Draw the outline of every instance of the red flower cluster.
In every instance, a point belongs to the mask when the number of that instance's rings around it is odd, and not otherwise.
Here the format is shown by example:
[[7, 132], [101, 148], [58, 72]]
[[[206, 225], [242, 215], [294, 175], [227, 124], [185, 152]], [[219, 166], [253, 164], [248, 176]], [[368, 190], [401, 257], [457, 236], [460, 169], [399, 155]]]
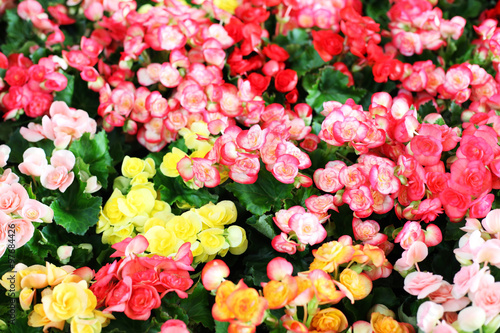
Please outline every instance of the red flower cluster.
[[173, 259], [156, 255], [149, 257], [138, 257], [137, 254], [143, 253], [147, 248], [149, 244], [143, 236], [139, 235], [134, 238], [128, 238], [121, 242], [114, 244], [113, 248], [118, 250], [113, 256], [126, 256], [124, 258], [102, 267], [95, 275], [95, 281], [90, 288], [98, 300], [96, 308], [105, 307], [103, 313], [123, 312], [130, 318], [136, 320], [146, 320], [151, 316], [151, 311], [161, 306], [161, 298], [169, 292], [176, 292], [179, 297], [185, 298], [189, 295], [185, 291], [191, 287], [193, 283], [188, 272], [193, 270], [191, 265], [193, 259], [189, 243], [184, 244]]
[[12, 54], [7, 58], [4, 54], [0, 52], [0, 68], [6, 69], [5, 77], [0, 82], [0, 110], [4, 112], [3, 119], [11, 119], [17, 117], [23, 112], [28, 116], [34, 118], [48, 114], [49, 108], [54, 98], [54, 93], [65, 89], [67, 85], [67, 77], [58, 71], [61, 67], [66, 68], [63, 60], [55, 56], [41, 58], [37, 64], [33, 64], [33, 62], [22, 54]]

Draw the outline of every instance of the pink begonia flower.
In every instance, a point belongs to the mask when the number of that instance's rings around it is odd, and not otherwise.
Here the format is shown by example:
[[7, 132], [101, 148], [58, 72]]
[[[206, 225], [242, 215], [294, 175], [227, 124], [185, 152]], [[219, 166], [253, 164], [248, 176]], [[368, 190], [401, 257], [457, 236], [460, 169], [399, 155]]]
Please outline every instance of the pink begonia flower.
[[186, 324], [181, 320], [177, 319], [170, 319], [165, 322], [161, 327], [161, 332], [159, 333], [189, 333], [189, 329], [188, 331]]
[[454, 312], [462, 310], [466, 306], [470, 303], [470, 299], [467, 297], [456, 298], [452, 295], [453, 285], [445, 281], [443, 281], [439, 289], [435, 291], [428, 296], [432, 302], [437, 303], [442, 305], [445, 312]]
[[293, 265], [285, 259], [281, 257], [276, 257], [269, 262], [267, 266], [267, 274], [270, 280], [274, 280], [279, 281], [283, 280], [287, 276], [291, 276], [293, 272]]
[[40, 176], [43, 170], [48, 164], [44, 149], [33, 147], [26, 150], [23, 154], [23, 162], [18, 165], [19, 171], [24, 174], [29, 176], [33, 176], [37, 177]]
[[424, 232], [425, 236], [424, 243], [429, 247], [438, 245], [442, 240], [443, 239], [441, 229], [437, 226], [433, 224], [429, 224]]
[[500, 282], [493, 283], [485, 283], [480, 285], [477, 291], [472, 294], [471, 298], [473, 302], [473, 305], [481, 308], [484, 310], [486, 317], [486, 323], [487, 323], [496, 316], [500, 313]]
[[287, 238], [287, 234], [283, 232], [281, 234], [274, 237], [271, 243], [273, 249], [281, 253], [287, 253], [291, 255], [295, 254], [296, 250], [297, 252], [298, 245], [296, 242], [290, 241]]
[[379, 233], [380, 229], [378, 222], [371, 220], [367, 220], [363, 221], [357, 218], [353, 218], [352, 224], [354, 236], [356, 240], [360, 240], [365, 243], [373, 245], [379, 245], [387, 240], [387, 235]]
[[74, 179], [74, 173], [67, 170], [66, 167], [62, 166], [55, 167], [51, 165], [43, 167], [42, 173], [40, 177], [40, 181], [43, 186], [48, 189], [53, 190], [59, 189], [61, 192], [65, 192], [67, 188], [71, 185]]
[[313, 213], [320, 214], [326, 214], [328, 210], [332, 209], [338, 211], [337, 207], [335, 206], [333, 201], [334, 197], [329, 194], [325, 194], [320, 196], [314, 195], [311, 196], [305, 200], [305, 204], [308, 210]]
[[417, 263], [422, 261], [426, 258], [428, 254], [428, 249], [424, 242], [419, 241], [415, 241], [409, 248], [402, 253], [402, 257], [396, 261], [394, 269], [400, 272], [407, 271], [413, 267]]
[[298, 173], [299, 160], [295, 157], [288, 154], [283, 155], [279, 156], [277, 160], [272, 169], [272, 173], [276, 179], [285, 184], [293, 184]]
[[399, 232], [394, 241], [395, 243], [399, 243], [403, 249], [408, 249], [413, 242], [418, 241], [425, 241], [425, 236], [424, 232], [421, 227], [419, 222], [411, 221], [407, 221], [403, 227], [403, 229]]
[[206, 290], [216, 290], [220, 285], [230, 274], [230, 270], [226, 263], [220, 259], [216, 259], [208, 262], [203, 268], [201, 277], [202, 279], [202, 283]]
[[341, 161], [332, 161], [327, 163], [325, 169], [318, 169], [315, 171], [313, 176], [314, 182], [319, 189], [325, 192], [333, 193], [341, 189], [344, 185], [340, 182], [339, 177], [340, 171], [347, 165]]
[[442, 317], [444, 313], [444, 307], [431, 301], [426, 301], [419, 306], [417, 314], [417, 326], [421, 329], [426, 333], [432, 332], [434, 328]]
[[472, 332], [482, 327], [486, 320], [486, 315], [485, 311], [481, 308], [476, 306], [471, 306], [462, 310], [458, 315], [457, 322], [460, 329], [467, 332]]
[[365, 321], [360, 320], [358, 321], [357, 321], [352, 324], [352, 333], [371, 333], [373, 332], [372, 327], [370, 323]]
[[286, 234], [290, 233], [292, 229], [290, 228], [289, 223], [290, 218], [295, 214], [300, 213], [302, 214], [306, 212], [304, 208], [301, 206], [293, 206], [288, 209], [287, 210], [283, 209], [277, 212], [273, 218], [273, 220], [278, 227]]
[[15, 229], [15, 235], [14, 239], [15, 243], [15, 249], [19, 248], [26, 244], [33, 236], [35, 230], [33, 225], [30, 221], [23, 219], [14, 219], [9, 222], [9, 230], [12, 223]]
[[32, 199], [28, 199], [23, 206], [19, 214], [24, 218], [31, 221], [38, 222], [44, 222], [51, 223], [54, 215], [53, 210], [48, 206], [36, 200]]
[[318, 219], [314, 214], [310, 213], [297, 213], [292, 216], [289, 221], [289, 225], [291, 229], [295, 232], [297, 236], [299, 241], [304, 244], [312, 245], [317, 244], [321, 242], [326, 238], [327, 234], [326, 230], [321, 224]]
[[15, 183], [11, 185], [4, 184], [0, 184], [0, 211], [9, 214], [21, 210], [25, 203], [29, 198], [29, 196], [26, 190], [20, 183]]
[[138, 235], [133, 238], [129, 237], [118, 243], [112, 244], [112, 248], [116, 250], [110, 257], [121, 257], [128, 256], [134, 254], [142, 254], [148, 248], [149, 244], [146, 238], [142, 235]]
[[481, 263], [486, 262], [492, 265], [500, 266], [500, 239], [490, 239], [486, 240], [477, 253], [474, 259], [474, 261]]
[[404, 290], [410, 294], [415, 296], [419, 299], [422, 299], [426, 297], [431, 293], [437, 290], [441, 286], [442, 276], [438, 275], [428, 272], [420, 272], [416, 271], [418, 272], [413, 272], [407, 275], [404, 282]]
[[473, 260], [477, 253], [485, 242], [481, 235], [481, 231], [477, 230], [470, 234], [466, 234], [460, 238], [459, 243], [459, 248], [454, 249], [455, 256], [459, 262], [467, 262]]
[[50, 158], [50, 162], [52, 166], [57, 167], [61, 166], [65, 167], [68, 171], [68, 172], [72, 170], [75, 164], [76, 160], [75, 156], [74, 155], [71, 151], [67, 150], [55, 150]]
[[472, 292], [472, 293], [476, 292], [482, 282], [486, 283], [491, 280], [492, 276], [490, 275], [488, 266], [480, 267], [479, 263], [474, 263], [468, 266], [462, 266], [460, 270], [455, 274], [453, 281], [454, 285], [453, 284], [452, 294], [456, 299], [460, 298], [466, 295], [467, 293]]
[[10, 168], [8, 169], [6, 169], [2, 175], [0, 177], [0, 185], [2, 184], [11, 185], [18, 182], [19, 180], [19, 178], [15, 173], [14, 174]]
[[0, 146], [0, 168], [2, 168], [6, 166], [8, 158], [11, 151], [10, 147], [4, 144], [3, 144], [1, 145]]
[[500, 209], [497, 209], [490, 211], [487, 215], [482, 221], [482, 225], [487, 232], [494, 235], [498, 238], [500, 238]]
[[445, 321], [443, 320], [436, 325], [433, 330], [432, 333], [458, 333], [458, 332], [454, 327], [450, 325]]

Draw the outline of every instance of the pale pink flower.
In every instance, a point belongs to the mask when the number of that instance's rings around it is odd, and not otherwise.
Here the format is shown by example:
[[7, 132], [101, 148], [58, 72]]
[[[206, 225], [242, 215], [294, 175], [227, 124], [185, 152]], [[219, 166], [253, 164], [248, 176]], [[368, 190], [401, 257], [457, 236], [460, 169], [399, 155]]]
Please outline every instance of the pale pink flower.
[[59, 167], [60, 166], [65, 167], [68, 171], [68, 172], [72, 170], [75, 164], [76, 160], [75, 156], [74, 155], [71, 151], [67, 150], [57, 150], [55, 151], [54, 151], [50, 159], [51, 165], [55, 167]]
[[452, 295], [453, 285], [445, 281], [443, 281], [439, 289], [430, 294], [429, 295], [429, 299], [434, 302], [442, 305], [445, 312], [454, 312], [459, 311], [470, 303], [470, 299], [467, 297], [456, 298]]
[[37, 177], [41, 175], [42, 171], [48, 164], [44, 150], [40, 148], [32, 147], [26, 150], [23, 154], [23, 162], [18, 165], [19, 171], [24, 174], [29, 176], [33, 176]]
[[321, 242], [325, 239], [327, 235], [326, 231], [319, 221], [317, 217], [313, 214], [309, 213], [302, 213], [304, 214], [297, 213], [292, 216], [289, 221], [289, 225], [291, 229], [295, 232], [298, 238], [301, 243], [306, 244], [312, 245], [317, 244]]
[[8, 158], [11, 151], [10, 147], [4, 144], [3, 144], [1, 145], [0, 146], [0, 168], [2, 168], [6, 166]]
[[43, 170], [40, 179], [42, 186], [48, 189], [54, 190], [58, 189], [62, 192], [65, 192], [67, 188], [71, 185], [74, 179], [74, 173], [67, 170], [66, 167], [62, 166], [55, 167], [51, 165], [47, 165]]
[[51, 223], [54, 215], [53, 210], [48, 206], [36, 200], [32, 199], [28, 199], [21, 209], [20, 214], [23, 218], [30, 221], [41, 222], [46, 222]]
[[425, 241], [425, 234], [421, 227], [419, 222], [411, 221], [407, 221], [403, 227], [403, 228], [398, 234], [394, 241], [395, 243], [399, 243], [403, 249], [408, 249], [413, 242], [418, 241]]
[[444, 313], [444, 307], [431, 301], [426, 301], [419, 306], [417, 314], [417, 326], [421, 329], [426, 333], [432, 332], [434, 328], [442, 317]]
[[432, 333], [458, 333], [456, 329], [452, 326], [447, 323], [447, 322], [443, 320], [436, 325], [433, 330]]
[[478, 263], [485, 262], [496, 266], [500, 266], [500, 239], [490, 239], [486, 240], [477, 253], [474, 259]]
[[18, 182], [19, 180], [19, 178], [15, 173], [14, 174], [10, 168], [8, 169], [6, 169], [2, 175], [0, 177], [0, 184], [12, 185], [13, 184]]
[[481, 222], [484, 228], [488, 233], [493, 234], [498, 238], [499, 236], [500, 238], [500, 209], [496, 209], [491, 211], [490, 211], [485, 218]]
[[431, 293], [437, 290], [441, 286], [442, 276], [438, 275], [428, 272], [420, 272], [416, 271], [418, 272], [413, 272], [407, 275], [404, 282], [404, 290], [410, 294], [415, 296], [419, 299], [422, 299], [426, 297]]
[[9, 229], [13, 229], [15, 230], [14, 234], [15, 248], [19, 248], [27, 243], [32, 237], [34, 233], [34, 228], [33, 224], [29, 221], [24, 219], [14, 219], [9, 222], [8, 227]]
[[485, 284], [481, 284], [478, 290], [472, 294], [473, 305], [479, 307], [483, 309], [486, 315], [486, 322], [488, 322], [494, 317], [500, 314], [500, 282], [494, 282], [496, 283]]
[[462, 310], [458, 315], [457, 322], [460, 329], [467, 332], [472, 332], [482, 327], [485, 322], [486, 318], [486, 313], [482, 308], [475, 306], [471, 306]]
[[460, 270], [455, 274], [453, 281], [454, 285], [453, 284], [452, 294], [456, 299], [460, 298], [466, 295], [469, 291], [474, 292], [479, 288], [480, 283], [485, 275], [489, 275], [489, 270], [488, 265], [480, 269], [479, 263], [474, 263], [468, 266], [462, 266]]
[[456, 248], [454, 251], [456, 257], [459, 262], [466, 262], [472, 260], [476, 255], [486, 241], [482, 238], [480, 230], [476, 230], [470, 234], [466, 234], [460, 238], [459, 243], [459, 248]]
[[0, 184], [0, 211], [1, 211], [7, 214], [15, 212], [21, 209], [29, 197], [27, 191], [23, 186], [18, 183], [15, 183], [11, 185], [4, 184]]

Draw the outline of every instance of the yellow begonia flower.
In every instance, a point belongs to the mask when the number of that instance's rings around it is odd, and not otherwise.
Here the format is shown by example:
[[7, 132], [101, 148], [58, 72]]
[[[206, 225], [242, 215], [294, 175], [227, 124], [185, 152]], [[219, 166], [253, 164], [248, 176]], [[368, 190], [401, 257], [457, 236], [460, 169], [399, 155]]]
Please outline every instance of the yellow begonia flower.
[[156, 194], [155, 190], [151, 191], [148, 187], [144, 187], [141, 185], [137, 185], [132, 188], [125, 198], [118, 198], [117, 202], [119, 210], [125, 215], [129, 217], [133, 217], [139, 214], [148, 214], [152, 211], [155, 204]]
[[57, 328], [59, 330], [63, 330], [66, 321], [62, 320], [54, 322], [47, 318], [45, 313], [43, 304], [36, 304], [33, 311], [29, 314], [28, 319], [28, 326], [35, 327], [44, 327], [44, 331], [47, 331], [51, 327]]
[[248, 246], [248, 241], [246, 235], [246, 231], [242, 227], [238, 226], [231, 226], [226, 230], [227, 234], [226, 239], [230, 246], [229, 251], [235, 255], [239, 255], [245, 252]]
[[218, 203], [217, 202], [217, 206], [222, 207], [225, 209], [226, 213], [223, 221], [224, 225], [230, 224], [235, 222], [237, 219], [237, 210], [235, 205], [233, 201], [225, 200]]
[[123, 161], [121, 169], [122, 175], [128, 178], [133, 178], [139, 174], [143, 171], [145, 167], [145, 163], [142, 159], [134, 157], [125, 156], [125, 157]]
[[214, 203], [210, 203], [203, 206], [197, 210], [197, 212], [201, 218], [205, 228], [223, 228], [225, 219], [226, 211], [225, 207], [217, 205], [212, 204]]
[[148, 178], [152, 178], [155, 176], [156, 172], [156, 166], [154, 160], [151, 158], [147, 158], [143, 161], [145, 162], [144, 173], [145, 171], [148, 175]]
[[149, 247], [148, 248], [149, 252], [163, 256], [168, 256], [171, 254], [176, 252], [183, 243], [182, 241], [177, 238], [173, 230], [170, 230], [160, 226], [154, 226], [146, 232], [144, 236], [145, 236], [149, 243]]
[[187, 156], [187, 154], [179, 149], [174, 147], [171, 152], [166, 154], [163, 158], [163, 160], [160, 166], [160, 170], [165, 176], [170, 177], [175, 177], [179, 176], [179, 174], [177, 170], [177, 164], [180, 160], [186, 156]]
[[89, 299], [89, 294], [84, 290], [87, 290], [87, 285], [85, 281], [81, 281], [78, 283], [62, 283], [54, 287], [51, 292], [47, 292], [42, 298], [43, 308], [48, 319], [55, 322], [63, 320], [67, 320], [79, 314], [84, 314], [88, 307]]
[[130, 183], [132, 186], [136, 185], [140, 185], [148, 183], [148, 173], [144, 172], [142, 172], [133, 177]]
[[104, 206], [102, 213], [107, 219], [112, 226], [122, 225], [126, 223], [130, 220], [130, 217], [124, 214], [120, 208], [119, 201], [121, 200], [125, 200], [125, 196], [117, 189], [115, 189], [110, 197]]
[[202, 229], [202, 224], [199, 215], [194, 212], [189, 211], [184, 213], [180, 216], [175, 216], [170, 219], [166, 225], [165, 228], [169, 229], [174, 231], [177, 237], [183, 241], [192, 243], [196, 241], [197, 235]]
[[237, 8], [239, 4], [237, 0], [214, 0], [213, 3], [217, 8], [224, 10], [232, 14], [236, 13], [235, 12], [236, 7]]
[[153, 218], [149, 218], [144, 224], [144, 231], [142, 232], [146, 232], [153, 227], [158, 226], [165, 228], [167, 222], [164, 220], [160, 218], [156, 217], [151, 217]]
[[224, 230], [219, 228], [212, 228], [201, 231], [198, 235], [198, 239], [203, 247], [205, 253], [209, 255], [214, 255], [221, 250], [224, 246], [226, 242], [224, 236], [223, 237]]
[[163, 213], [170, 214], [171, 212], [171, 207], [167, 202], [160, 200], [156, 200], [155, 203], [155, 205], [152, 212], [151, 213], [152, 216], [154, 216], [158, 213], [163, 214]]
[[150, 218], [148, 214], [139, 214], [131, 219], [131, 223], [135, 228], [138, 233], [140, 233], [144, 231], [144, 226], [147, 220]]
[[23, 288], [19, 296], [19, 301], [22, 309], [26, 311], [30, 309], [31, 305], [32, 302], [36, 293], [36, 290], [29, 288]]
[[71, 333], [100, 333], [102, 329], [102, 325], [101, 323], [97, 318], [93, 317], [89, 318], [86, 317], [74, 316], [71, 321], [70, 326]]
[[132, 239], [135, 235], [134, 230], [134, 225], [132, 224], [122, 226], [118, 227], [113, 227], [113, 233], [115, 237], [120, 240], [118, 242], [125, 240], [127, 238], [132, 237]]

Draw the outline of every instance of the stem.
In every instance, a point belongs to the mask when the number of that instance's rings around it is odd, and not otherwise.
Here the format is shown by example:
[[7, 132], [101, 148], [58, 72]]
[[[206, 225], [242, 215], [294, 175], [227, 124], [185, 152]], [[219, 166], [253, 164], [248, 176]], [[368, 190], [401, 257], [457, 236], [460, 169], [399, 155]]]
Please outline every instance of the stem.
[[307, 305], [304, 305], [304, 314], [303, 323], [305, 324], [307, 321], [308, 310], [307, 309]]

